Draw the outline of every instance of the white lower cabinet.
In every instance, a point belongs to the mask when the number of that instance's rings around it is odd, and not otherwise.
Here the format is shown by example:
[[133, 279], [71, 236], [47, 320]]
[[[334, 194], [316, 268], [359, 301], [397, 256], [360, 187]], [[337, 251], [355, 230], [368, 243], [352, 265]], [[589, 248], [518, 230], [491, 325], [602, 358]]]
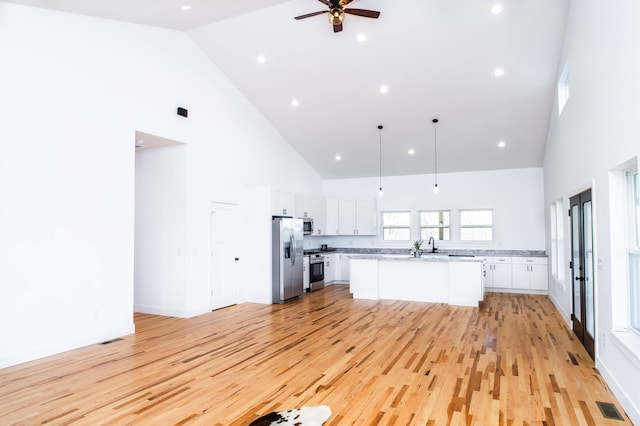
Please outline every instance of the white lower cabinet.
[[309, 273], [310, 261], [309, 256], [304, 256], [303, 259], [303, 288], [306, 292], [309, 289], [310, 285], [310, 278]]
[[514, 289], [531, 290], [548, 290], [548, 278], [547, 259], [538, 257], [514, 257], [512, 264], [512, 284]]
[[324, 257], [324, 280], [325, 284], [330, 283], [336, 280], [336, 270], [337, 265], [336, 258], [337, 254], [326, 254]]
[[485, 259], [485, 288], [511, 288], [512, 284], [512, 267], [511, 263], [512, 261], [511, 257], [489, 257]]
[[337, 256], [336, 265], [339, 265], [339, 268], [337, 268], [336, 279], [338, 281], [344, 282], [348, 282], [350, 278], [350, 259], [347, 254], [339, 254], [335, 256]]

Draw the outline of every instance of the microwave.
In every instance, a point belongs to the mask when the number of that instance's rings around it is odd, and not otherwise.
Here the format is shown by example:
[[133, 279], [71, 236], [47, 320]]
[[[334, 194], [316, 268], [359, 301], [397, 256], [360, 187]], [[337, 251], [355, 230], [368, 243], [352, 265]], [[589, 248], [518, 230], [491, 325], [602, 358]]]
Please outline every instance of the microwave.
[[313, 219], [309, 218], [303, 218], [303, 234], [306, 235], [312, 235], [314, 231], [313, 224]]

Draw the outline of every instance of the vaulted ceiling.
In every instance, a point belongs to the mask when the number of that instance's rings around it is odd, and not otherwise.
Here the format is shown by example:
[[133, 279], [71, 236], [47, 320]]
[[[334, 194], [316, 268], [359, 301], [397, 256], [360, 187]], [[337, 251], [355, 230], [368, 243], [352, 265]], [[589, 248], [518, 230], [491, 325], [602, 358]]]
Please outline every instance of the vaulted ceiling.
[[[381, 11], [378, 20], [346, 14], [342, 32], [334, 33], [326, 14], [295, 21], [294, 16], [328, 9], [320, 0], [15, 0], [11, 2], [185, 31], [323, 178], [339, 178], [378, 176], [380, 166], [379, 149], [382, 144], [382, 175], [434, 173], [435, 130], [431, 119], [437, 118], [437, 173], [542, 166], [549, 116], [553, 114], [560, 55], [570, 0], [355, 0], [346, 7]], [[497, 3], [503, 8], [499, 14], [491, 11]], [[497, 69], [504, 71], [501, 76], [494, 75]]]

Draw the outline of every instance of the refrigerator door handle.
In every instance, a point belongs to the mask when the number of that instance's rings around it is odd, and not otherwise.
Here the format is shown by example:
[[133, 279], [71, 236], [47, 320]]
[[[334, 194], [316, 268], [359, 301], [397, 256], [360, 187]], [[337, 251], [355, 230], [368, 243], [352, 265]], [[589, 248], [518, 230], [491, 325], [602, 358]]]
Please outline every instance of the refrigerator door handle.
[[291, 250], [290, 259], [291, 265], [295, 265], [296, 251], [296, 244], [295, 239], [293, 233], [290, 236], [290, 252]]

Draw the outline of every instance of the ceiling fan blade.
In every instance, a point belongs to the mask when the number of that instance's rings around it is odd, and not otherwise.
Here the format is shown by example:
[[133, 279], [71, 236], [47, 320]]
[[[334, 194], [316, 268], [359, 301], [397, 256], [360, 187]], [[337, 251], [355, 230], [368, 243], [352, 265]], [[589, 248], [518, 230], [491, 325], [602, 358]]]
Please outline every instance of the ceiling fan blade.
[[294, 17], [294, 19], [298, 20], [310, 17], [316, 16], [321, 14], [328, 13], [328, 11], [326, 10], [324, 11], [320, 11]]
[[368, 10], [364, 9], [356, 9], [350, 8], [352, 9], [344, 9], [344, 12], [349, 14], [366, 17], [373, 18], [377, 18], [381, 15], [379, 11]]
[[341, 32], [343, 30], [343, 26], [342, 23], [340, 23], [333, 26], [334, 33]]
[[327, 0], [317, 0], [329, 7], [332, 7], [332, 3]]

